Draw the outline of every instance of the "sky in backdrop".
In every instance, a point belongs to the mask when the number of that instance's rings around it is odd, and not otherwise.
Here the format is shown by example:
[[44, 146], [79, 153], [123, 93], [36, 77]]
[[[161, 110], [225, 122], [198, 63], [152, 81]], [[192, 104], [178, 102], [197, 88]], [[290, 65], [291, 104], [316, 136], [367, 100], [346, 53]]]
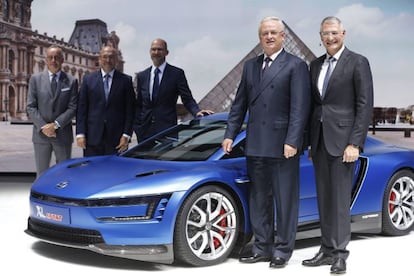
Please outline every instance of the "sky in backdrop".
[[206, 1], [192, 0], [74, 0], [67, 1], [50, 0], [33, 0], [32, 5], [32, 29], [68, 41], [74, 29], [76, 20], [99, 19], [106, 22], [109, 32], [114, 31], [120, 38], [119, 46], [125, 61], [124, 72], [133, 75], [151, 65], [149, 50], [152, 40], [159, 37], [163, 38], [168, 42], [169, 54], [166, 61], [184, 69], [195, 99], [199, 101], [243, 58], [258, 44], [258, 24], [263, 17], [271, 15], [280, 17], [302, 40], [316, 56], [324, 54], [324, 47], [320, 45], [319, 30], [321, 19], [332, 14], [342, 20], [346, 30], [345, 44], [349, 49], [364, 55], [369, 59], [374, 79], [374, 105], [386, 107], [407, 107], [414, 104], [414, 69], [414, 0], [408, 0], [310, 0], [306, 1], [292, 0], [279, 1], [275, 0], [210, 0]]

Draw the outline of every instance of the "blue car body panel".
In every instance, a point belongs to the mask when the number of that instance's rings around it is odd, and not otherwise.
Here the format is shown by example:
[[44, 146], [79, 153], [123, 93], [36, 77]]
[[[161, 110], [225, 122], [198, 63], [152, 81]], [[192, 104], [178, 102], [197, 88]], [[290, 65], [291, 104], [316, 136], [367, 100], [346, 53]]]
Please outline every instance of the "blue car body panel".
[[[31, 189], [30, 206], [30, 219], [66, 228], [85, 229], [98, 232], [106, 245], [151, 246], [167, 245], [171, 251], [177, 214], [188, 195], [203, 185], [212, 184], [223, 187], [234, 196], [241, 211], [244, 224], [239, 228], [246, 233], [250, 232], [248, 213], [247, 190], [249, 184], [244, 157], [226, 159], [220, 146], [204, 161], [168, 161], [132, 158], [122, 155], [104, 156], [72, 159], [61, 163], [51, 168], [35, 181]], [[394, 173], [403, 169], [414, 170], [414, 155], [413, 151], [388, 145], [372, 137], [368, 137], [363, 153], [356, 167], [353, 201], [350, 206], [352, 215], [355, 221], [366, 223], [366, 228], [359, 226], [361, 231], [381, 232], [380, 225], [384, 191], [387, 183]], [[313, 167], [306, 150], [301, 157], [299, 229], [316, 229], [318, 222], [318, 212]], [[225, 121], [228, 113], [220, 113], [201, 118], [200, 121]], [[246, 136], [243, 130], [235, 140], [235, 145], [241, 143]], [[160, 259], [135, 255], [135, 259], [156, 261]], [[45, 236], [39, 238], [60, 244], [72, 246], [68, 243], [48, 240]], [[173, 252], [165, 258], [172, 258]], [[123, 255], [113, 253], [109, 255]]]

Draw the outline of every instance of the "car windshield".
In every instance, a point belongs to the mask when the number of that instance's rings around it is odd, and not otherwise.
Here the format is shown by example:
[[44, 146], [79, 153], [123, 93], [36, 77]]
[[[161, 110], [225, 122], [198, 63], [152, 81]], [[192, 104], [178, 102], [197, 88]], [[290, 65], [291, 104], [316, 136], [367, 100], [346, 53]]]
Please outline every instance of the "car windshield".
[[134, 158], [173, 161], [201, 161], [207, 159], [221, 147], [226, 127], [226, 121], [209, 120], [203, 119], [202, 120], [194, 119], [180, 124], [139, 144], [135, 147], [123, 154], [122, 156]]

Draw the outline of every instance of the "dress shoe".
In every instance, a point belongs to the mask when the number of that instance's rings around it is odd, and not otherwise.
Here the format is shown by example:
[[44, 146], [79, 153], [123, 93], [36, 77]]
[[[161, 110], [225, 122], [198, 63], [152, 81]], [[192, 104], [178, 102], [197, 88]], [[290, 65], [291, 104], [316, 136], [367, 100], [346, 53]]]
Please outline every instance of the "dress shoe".
[[261, 255], [256, 253], [252, 253], [249, 255], [241, 256], [239, 259], [240, 262], [245, 263], [251, 263], [262, 262], [266, 262], [270, 261], [270, 257]]
[[322, 252], [318, 252], [313, 258], [305, 260], [302, 263], [302, 265], [307, 266], [316, 267], [314, 266], [328, 265], [332, 265], [334, 260], [333, 257], [326, 254]]
[[270, 268], [282, 268], [286, 266], [286, 260], [280, 257], [272, 257], [269, 265]]
[[341, 258], [336, 258], [331, 267], [331, 269], [330, 269], [332, 274], [342, 274], [346, 272], [346, 263], [345, 259]]

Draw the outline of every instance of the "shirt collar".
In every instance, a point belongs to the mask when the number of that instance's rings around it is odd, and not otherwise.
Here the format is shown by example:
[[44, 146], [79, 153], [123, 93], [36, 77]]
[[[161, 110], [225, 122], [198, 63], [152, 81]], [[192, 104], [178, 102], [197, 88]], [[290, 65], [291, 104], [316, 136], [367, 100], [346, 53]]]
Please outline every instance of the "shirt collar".
[[[341, 55], [345, 48], [345, 47], [346, 46], [342, 45], [341, 49], [336, 53], [332, 56], [334, 57], [336, 61], [338, 61]], [[325, 61], [329, 61], [328, 60], [330, 56], [327, 52], [326, 54], [326, 58]]]
[[101, 70], [102, 77], [106, 76], [105, 75], [109, 74], [112, 79], [114, 74], [115, 69], [111, 70], [109, 73], [105, 73], [105, 72], [101, 67], [100, 71]]
[[52, 79], [53, 78], [53, 74], [56, 74], [57, 80], [59, 80], [61, 72], [62, 71], [55, 72], [57, 73], [52, 73], [52, 72], [48, 70], [49, 78]]
[[[166, 62], [165, 62], [158, 67], [161, 73], [161, 75], [164, 71], [166, 66]], [[157, 67], [153, 65], [152, 64], [151, 72], [154, 73], [154, 72]]]
[[[283, 48], [280, 49], [280, 50], [270, 56], [268, 57], [270, 57], [272, 62], [275, 61], [275, 60], [280, 53], [282, 52]], [[264, 53], [264, 60], [267, 56], [266, 53], [265, 55]]]

